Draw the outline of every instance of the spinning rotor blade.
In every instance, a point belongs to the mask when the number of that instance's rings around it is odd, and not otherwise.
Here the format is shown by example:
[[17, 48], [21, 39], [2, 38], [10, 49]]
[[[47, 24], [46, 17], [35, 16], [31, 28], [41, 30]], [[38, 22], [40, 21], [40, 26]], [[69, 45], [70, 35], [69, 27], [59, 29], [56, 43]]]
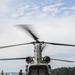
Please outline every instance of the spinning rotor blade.
[[33, 42], [29, 42], [31, 43], [25, 43], [19, 44], [11, 45], [5, 46], [1, 46], [0, 49], [5, 48], [12, 47], [24, 45], [31, 44], [33, 44]]
[[26, 30], [36, 41], [36, 42], [40, 43], [44, 43], [54, 45], [67, 46], [71, 46], [75, 47], [75, 45], [69, 44], [56, 43], [48, 42], [41, 42], [37, 39], [39, 38], [33, 33], [34, 28], [33, 30], [28, 26], [30, 25], [16, 25], [18, 26], [24, 30]]
[[41, 50], [43, 51], [46, 47], [47, 45], [46, 44], [44, 45], [43, 46]]
[[58, 59], [51, 58], [51, 60], [60, 61], [72, 63], [74, 63], [75, 61], [66, 60]]
[[43, 43], [54, 45], [66, 46], [71, 46], [75, 47], [75, 45], [69, 44], [67, 44], [57, 43], [45, 42]]
[[22, 60], [27, 58], [24, 57], [22, 58], [12, 58], [0, 59], [0, 61], [5, 60]]
[[28, 26], [30, 25], [17, 25], [28, 32], [36, 41], [37, 42], [38, 42], [38, 38], [33, 32], [33, 30]]

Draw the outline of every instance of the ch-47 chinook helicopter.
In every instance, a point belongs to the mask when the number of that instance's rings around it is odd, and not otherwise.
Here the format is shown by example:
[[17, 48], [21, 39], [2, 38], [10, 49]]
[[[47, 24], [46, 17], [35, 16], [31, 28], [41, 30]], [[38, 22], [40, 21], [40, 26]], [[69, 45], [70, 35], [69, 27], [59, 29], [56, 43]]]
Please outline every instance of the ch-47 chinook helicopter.
[[31, 29], [28, 25], [18, 25], [19, 27], [26, 31], [34, 38], [35, 42], [25, 43], [12, 45], [4, 46], [0, 47], [0, 49], [5, 48], [13, 47], [18, 46], [30, 44], [33, 44], [34, 46], [34, 55], [32, 58], [31, 56], [24, 58], [26, 57], [20, 58], [14, 58], [0, 59], [1, 60], [17, 60], [26, 59], [26, 61], [28, 65], [26, 67], [26, 75], [52, 75], [50, 71], [51, 68], [49, 64], [48, 63], [52, 60], [60, 61], [73, 63], [74, 61], [75, 63], [75, 61], [66, 60], [58, 59], [51, 58], [48, 56], [42, 57], [42, 52], [45, 46], [42, 45], [45, 44], [55, 45], [66, 46], [70, 46], [75, 47], [75, 45], [69, 44], [55, 43], [49, 42], [39, 41], [38, 38]]

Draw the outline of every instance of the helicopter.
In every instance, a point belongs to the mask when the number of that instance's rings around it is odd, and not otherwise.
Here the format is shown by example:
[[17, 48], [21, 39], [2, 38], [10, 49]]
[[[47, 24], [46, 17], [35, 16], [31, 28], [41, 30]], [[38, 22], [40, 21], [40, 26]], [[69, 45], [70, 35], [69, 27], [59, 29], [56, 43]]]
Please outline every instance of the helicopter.
[[51, 58], [48, 56], [42, 57], [42, 52], [46, 45], [42, 45], [45, 44], [55, 45], [64, 46], [70, 46], [75, 47], [75, 45], [69, 44], [56, 43], [50, 42], [39, 41], [39, 39], [34, 33], [32, 29], [31, 31], [31, 27], [30, 29], [29, 25], [21, 24], [23, 25], [17, 25], [17, 26], [26, 31], [32, 36], [35, 41], [33, 42], [18, 44], [5, 46], [1, 46], [0, 49], [12, 47], [24, 45], [33, 44], [34, 46], [34, 55], [32, 58], [31, 56], [19, 58], [14, 58], [0, 59], [0, 61], [7, 60], [22, 60], [20, 59], [26, 60], [27, 63], [26, 68], [26, 74], [24, 75], [52, 75], [50, 71], [51, 69], [51, 65], [49, 65], [49, 64], [51, 60], [60, 61], [72, 63], [74, 63], [75, 61], [66, 60], [58, 59]]

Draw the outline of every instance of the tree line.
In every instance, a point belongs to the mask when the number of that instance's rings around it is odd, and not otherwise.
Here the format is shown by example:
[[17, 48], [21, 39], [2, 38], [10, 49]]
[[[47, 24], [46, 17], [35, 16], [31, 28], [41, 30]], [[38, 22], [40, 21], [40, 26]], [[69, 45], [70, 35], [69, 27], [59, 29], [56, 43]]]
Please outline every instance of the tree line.
[[62, 68], [51, 69], [51, 71], [52, 75], [75, 75], [75, 67], [68, 67], [70, 68], [64, 67], [60, 67]]
[[[65, 67], [63, 67], [59, 68], [51, 69], [51, 74], [54, 75], [75, 75], [75, 67], [67, 67], [69, 68]], [[3, 69], [0, 74], [3, 75], [10, 75], [8, 74], [4, 73]], [[19, 75], [25, 75], [22, 73], [22, 69], [21, 69], [18, 74]]]

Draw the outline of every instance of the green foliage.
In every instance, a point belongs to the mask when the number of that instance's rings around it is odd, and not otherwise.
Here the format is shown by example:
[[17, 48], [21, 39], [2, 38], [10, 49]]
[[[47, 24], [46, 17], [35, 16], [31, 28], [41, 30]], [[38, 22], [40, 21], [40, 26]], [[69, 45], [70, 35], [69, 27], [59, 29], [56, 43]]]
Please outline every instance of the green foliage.
[[75, 67], [68, 67], [70, 68], [64, 67], [60, 67], [62, 68], [51, 69], [51, 71], [52, 75], [75, 75]]

